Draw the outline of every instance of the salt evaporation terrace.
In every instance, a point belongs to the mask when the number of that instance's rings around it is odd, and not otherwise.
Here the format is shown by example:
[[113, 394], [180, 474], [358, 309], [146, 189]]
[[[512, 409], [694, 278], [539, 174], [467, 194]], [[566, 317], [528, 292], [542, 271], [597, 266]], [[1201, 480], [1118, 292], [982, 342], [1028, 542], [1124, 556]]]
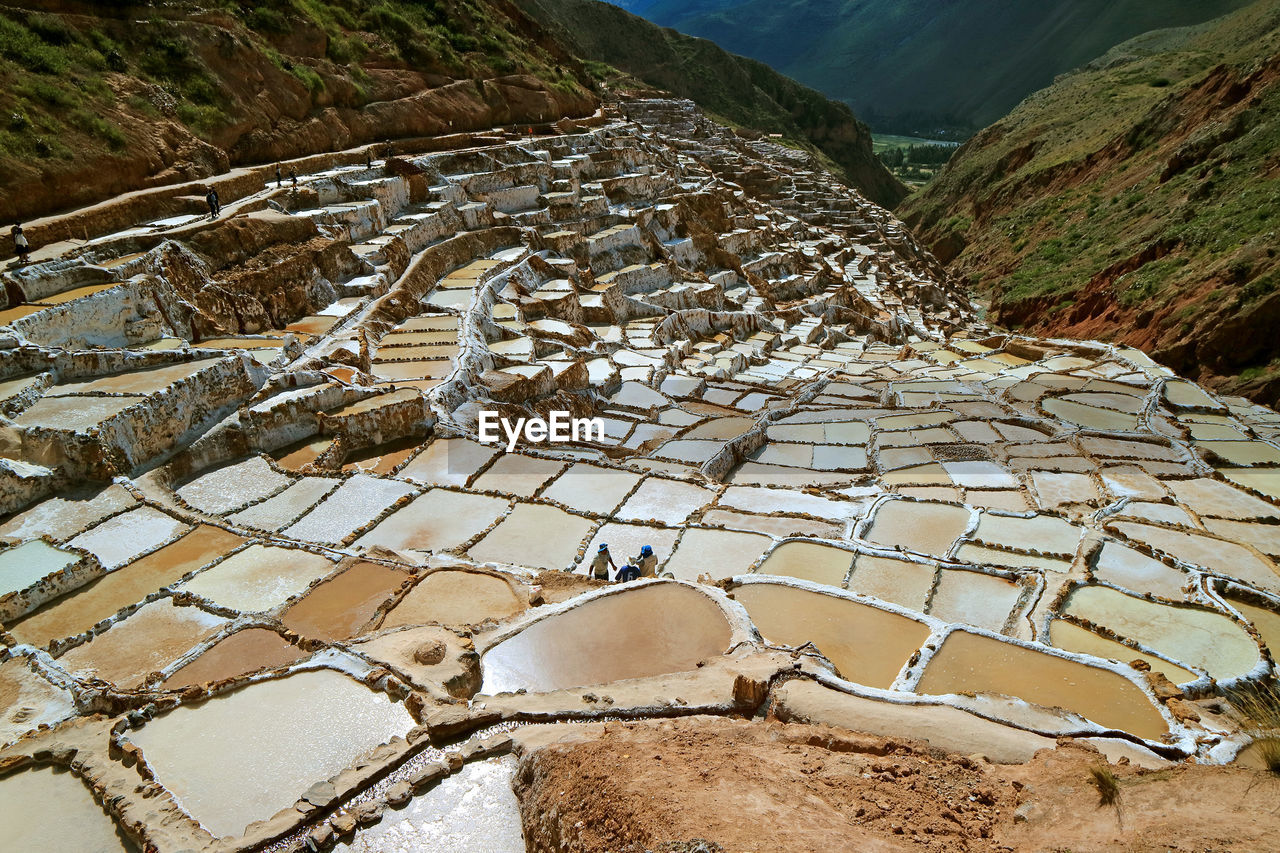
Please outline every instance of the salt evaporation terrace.
[[[1017, 761], [1066, 734], [1138, 763], [1232, 761], [1249, 743], [1214, 691], [1270, 675], [1280, 627], [1280, 413], [1201, 390], [1131, 348], [994, 333], [901, 224], [786, 147], [740, 139], [683, 102], [651, 100], [558, 128], [559, 135], [456, 137], [455, 149], [366, 162], [363, 150], [298, 161], [299, 187], [224, 185], [224, 218], [186, 215], [112, 231], [106, 204], [95, 235], [4, 274], [1, 480], [0, 835], [26, 850], [467, 849], [523, 850], [511, 780], [514, 727], [560, 721], [758, 712], [858, 728]], [[526, 417], [561, 410], [604, 419], [601, 440], [506, 450], [477, 441], [480, 410]], [[584, 577], [600, 542], [621, 562], [649, 543], [661, 577], [608, 585]]]

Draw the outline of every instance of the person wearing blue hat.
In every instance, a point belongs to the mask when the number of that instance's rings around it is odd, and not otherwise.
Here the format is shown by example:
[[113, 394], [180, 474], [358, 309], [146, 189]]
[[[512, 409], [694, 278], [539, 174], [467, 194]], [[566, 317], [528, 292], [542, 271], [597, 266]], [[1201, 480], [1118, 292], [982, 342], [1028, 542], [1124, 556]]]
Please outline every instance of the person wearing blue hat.
[[630, 563], [638, 569], [640, 577], [655, 577], [657, 573], [657, 559], [650, 545], [646, 544], [641, 547], [639, 555], [631, 559]]
[[607, 544], [599, 544], [598, 550], [590, 565], [588, 572], [589, 576], [597, 580], [608, 580], [611, 567], [616, 573], [617, 567], [612, 558]]

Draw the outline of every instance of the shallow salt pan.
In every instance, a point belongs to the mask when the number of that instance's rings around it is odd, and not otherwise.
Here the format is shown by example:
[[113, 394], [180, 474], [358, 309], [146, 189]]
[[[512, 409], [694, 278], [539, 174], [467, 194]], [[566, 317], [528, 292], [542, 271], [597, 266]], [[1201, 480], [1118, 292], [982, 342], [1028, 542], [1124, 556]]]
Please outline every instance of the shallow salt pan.
[[714, 493], [702, 487], [687, 483], [650, 477], [626, 501], [614, 516], [618, 520], [645, 521], [651, 519], [668, 524], [682, 524], [692, 512], [708, 503], [714, 497]]
[[71, 540], [67, 544], [93, 553], [105, 568], [113, 569], [187, 530], [190, 526], [150, 506], [141, 506], [110, 519]]
[[964, 631], [953, 631], [928, 663], [916, 689], [920, 693], [939, 694], [984, 692], [1018, 697], [1046, 707], [1060, 707], [1077, 713], [1105, 727], [1120, 729], [1145, 738], [1158, 739], [1167, 731], [1167, 725], [1143, 692], [1133, 683], [1117, 673]]
[[935, 580], [936, 569], [930, 565], [869, 555], [859, 555], [855, 560], [853, 573], [848, 584], [850, 590], [923, 612]]
[[254, 544], [199, 574], [182, 585], [183, 590], [196, 594], [224, 607], [245, 612], [265, 611], [277, 607], [290, 597], [303, 591], [313, 582], [332, 570], [334, 564], [325, 557], [295, 548], [288, 549]]
[[257, 683], [196, 705], [179, 707], [158, 717], [127, 736], [141, 748], [158, 781], [170, 790], [183, 808], [215, 836], [240, 835], [252, 821], [265, 819], [296, 801], [314, 783], [328, 779], [383, 742], [406, 734], [415, 723], [405, 707], [343, 674], [329, 670], [299, 672], [286, 678]]
[[139, 686], [150, 672], [159, 671], [211, 636], [229, 621], [194, 607], [175, 606], [170, 599], [161, 599], [146, 605], [123, 621], [115, 623], [105, 632], [63, 654], [58, 660], [59, 667], [81, 678], [94, 677], [113, 682], [124, 689]]
[[464, 627], [481, 623], [488, 619], [502, 619], [521, 611], [527, 604], [504, 578], [478, 572], [444, 570], [434, 572], [413, 587], [410, 591], [390, 612], [382, 624], [383, 628], [405, 625], [421, 625], [436, 623], [451, 627]]
[[929, 607], [929, 614], [948, 622], [958, 622], [1000, 632], [1017, 602], [1021, 591], [1017, 585], [1004, 579], [980, 573], [961, 570], [943, 569]]
[[543, 496], [584, 512], [603, 514], [611, 513], [643, 477], [639, 474], [628, 471], [609, 469], [583, 463], [573, 465], [562, 474], [543, 492]]
[[468, 764], [425, 793], [416, 797], [402, 810], [388, 810], [378, 825], [359, 831], [350, 842], [341, 842], [333, 849], [355, 853], [433, 853], [444, 850], [466, 850], [487, 853], [522, 853], [526, 850], [519, 805], [511, 787], [517, 764], [514, 758], [505, 756]]
[[261, 456], [252, 458], [206, 473], [177, 490], [177, 495], [196, 509], [207, 513], [220, 515], [236, 509], [248, 503], [265, 497], [289, 485], [292, 480], [275, 471]]
[[678, 579], [693, 581], [705, 574], [717, 580], [748, 572], [752, 566], [772, 543], [773, 539], [760, 534], [732, 531], [695, 528], [686, 528], [673, 555], [664, 568]]
[[773, 550], [757, 569], [756, 573], [788, 576], [837, 587], [842, 587], [853, 561], [854, 553], [819, 543], [799, 541], [789, 541], [783, 543]]
[[8, 849], [28, 853], [129, 853], [137, 850], [92, 796], [84, 783], [69, 772], [48, 767], [39, 767], [0, 778], [0, 837]]
[[1075, 590], [1062, 609], [1064, 613], [1083, 618], [1172, 658], [1205, 670], [1212, 676], [1220, 679], [1245, 674], [1258, 664], [1260, 657], [1258, 647], [1242, 628], [1226, 616], [1216, 612], [1194, 607], [1173, 607], [1126, 595], [1106, 587], [1086, 586]]
[[856, 502], [837, 500], [790, 490], [743, 486], [731, 486], [725, 490], [717, 502], [719, 506], [729, 506], [750, 512], [765, 513], [777, 511], [806, 514], [821, 518], [848, 519], [860, 516], [864, 507]]
[[38, 400], [13, 420], [20, 426], [62, 430], [85, 431], [144, 401], [143, 397], [67, 397], [45, 396]]
[[953, 542], [964, 532], [970, 520], [970, 511], [964, 507], [942, 504], [899, 500], [886, 502], [879, 507], [872, 525], [866, 536], [868, 541], [888, 546], [898, 546], [923, 553], [941, 556], [947, 553]]
[[72, 694], [55, 686], [31, 669], [25, 658], [17, 657], [0, 663], [0, 745], [6, 745], [40, 726], [55, 724], [74, 715], [76, 710]]
[[481, 562], [489, 561], [545, 569], [563, 569], [572, 565], [579, 546], [589, 533], [593, 525], [592, 521], [549, 506], [517, 503], [510, 513], [489, 533], [468, 551], [472, 559]]
[[59, 549], [42, 540], [33, 540], [0, 552], [0, 596], [24, 589], [45, 577], [81, 560], [80, 554]]
[[294, 663], [306, 655], [304, 651], [286, 641], [275, 632], [264, 628], [247, 628], [229, 635], [172, 673], [161, 686], [169, 690], [180, 690], [188, 686], [222, 681], [265, 669], [272, 669]]
[[391, 599], [407, 578], [404, 572], [375, 563], [359, 562], [315, 586], [303, 597], [290, 606], [280, 617], [283, 625], [303, 636], [330, 641], [346, 639], [356, 635], [372, 618], [382, 604]]
[[1055, 618], [1050, 625], [1050, 645], [1062, 649], [1126, 663], [1142, 660], [1148, 663], [1153, 671], [1162, 673], [1176, 684], [1188, 683], [1198, 677], [1195, 673], [1153, 655], [1146, 654], [1110, 639], [1105, 638], [1065, 620]]
[[438, 489], [431, 489], [379, 523], [355, 542], [356, 547], [370, 547], [378, 545], [396, 550], [442, 551], [457, 547], [483, 532], [509, 509], [509, 499]]
[[490, 694], [521, 689], [540, 692], [694, 669], [699, 661], [724, 653], [731, 638], [730, 626], [719, 606], [703, 592], [681, 584], [658, 582], [602, 596], [540, 620], [485, 652], [481, 661], [484, 671], [483, 692]]
[[1109, 541], [1103, 545], [1094, 568], [1098, 578], [1139, 593], [1150, 593], [1176, 600], [1183, 598], [1182, 587], [1188, 578], [1180, 571], [1124, 545]]
[[318, 477], [303, 477], [280, 493], [262, 502], [228, 516], [227, 520], [233, 523], [270, 531], [278, 530], [296, 519], [337, 487], [341, 481], [335, 479]]
[[531, 497], [536, 493], [548, 482], [562, 471], [565, 466], [563, 462], [527, 456], [516, 453], [504, 453], [474, 482], [472, 487], [480, 491], [489, 490], [524, 497]]
[[111, 514], [128, 508], [138, 502], [128, 491], [118, 485], [112, 485], [91, 496], [82, 498], [54, 498], [41, 502], [10, 519], [0, 526], [0, 536], [18, 540], [31, 539], [46, 536], [56, 540], [64, 540], [75, 535], [89, 525]]
[[432, 442], [400, 471], [398, 476], [411, 481], [428, 484], [463, 486], [475, 472], [484, 466], [500, 451], [495, 447], [464, 438], [442, 438]]
[[797, 647], [811, 641], [835, 665], [845, 679], [873, 687], [886, 688], [891, 685], [908, 659], [927, 639], [930, 630], [925, 625], [903, 616], [843, 598], [772, 583], [763, 582], [742, 585], [733, 591], [733, 597], [745, 606], [754, 623], [767, 641]]
[[336, 543], [368, 524], [398, 500], [412, 493], [415, 489], [407, 484], [393, 480], [385, 480], [358, 473], [348, 479], [314, 509], [284, 531], [284, 535], [319, 542]]

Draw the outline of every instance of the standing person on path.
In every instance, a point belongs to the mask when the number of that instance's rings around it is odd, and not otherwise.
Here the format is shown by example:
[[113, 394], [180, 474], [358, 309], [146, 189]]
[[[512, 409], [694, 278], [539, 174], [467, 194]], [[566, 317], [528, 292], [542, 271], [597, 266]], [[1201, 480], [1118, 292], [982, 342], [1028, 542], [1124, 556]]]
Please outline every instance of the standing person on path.
[[291, 179], [292, 187], [296, 188], [298, 184], [298, 180], [295, 168], [291, 166], [289, 173]]
[[220, 212], [219, 196], [214, 188], [210, 187], [206, 195], [205, 199], [208, 205], [210, 212], [210, 218], [214, 219], [218, 217]]
[[612, 568], [616, 573], [617, 567], [612, 558], [607, 544], [601, 544], [589, 567], [588, 572], [589, 576], [597, 580], [609, 580], [609, 569]]
[[15, 223], [11, 230], [11, 234], [14, 244], [15, 252], [18, 258], [20, 264], [26, 265], [30, 263], [30, 247], [22, 228], [21, 224]]
[[282, 177], [282, 173], [281, 168], [278, 162], [275, 167], [275, 173], [277, 184], [277, 188], [281, 188], [283, 183]]

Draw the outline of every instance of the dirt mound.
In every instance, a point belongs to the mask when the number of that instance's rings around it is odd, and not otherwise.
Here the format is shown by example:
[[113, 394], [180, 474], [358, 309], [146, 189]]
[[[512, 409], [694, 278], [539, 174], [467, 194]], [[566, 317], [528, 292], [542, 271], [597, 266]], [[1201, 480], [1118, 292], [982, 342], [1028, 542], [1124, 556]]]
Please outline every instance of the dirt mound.
[[529, 851], [636, 853], [644, 851], [719, 851], [731, 853], [873, 850], [985, 851], [990, 850], [1268, 850], [1280, 820], [1263, 806], [1275, 796], [1274, 781], [1242, 769], [1187, 765], [1155, 773], [1128, 766], [1110, 766], [1119, 786], [1118, 806], [1102, 806], [1090, 770], [1107, 764], [1093, 748], [1068, 741], [1022, 765], [992, 765], [982, 758], [951, 755], [906, 742], [822, 727], [704, 718], [607, 725], [595, 739], [555, 743], [525, 754], [515, 781]]
[[537, 575], [536, 583], [541, 589], [542, 603], [553, 604], [568, 600], [583, 592], [608, 586], [609, 582], [596, 580], [580, 574], [556, 570], [542, 571]]

